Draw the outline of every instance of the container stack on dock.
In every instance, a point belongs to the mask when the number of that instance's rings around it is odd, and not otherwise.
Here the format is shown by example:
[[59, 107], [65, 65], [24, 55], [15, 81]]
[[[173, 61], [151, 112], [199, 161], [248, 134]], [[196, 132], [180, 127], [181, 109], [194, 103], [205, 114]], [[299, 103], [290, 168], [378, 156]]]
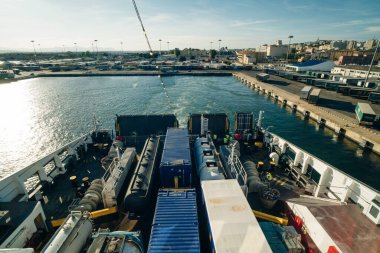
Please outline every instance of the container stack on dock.
[[192, 179], [192, 167], [190, 150], [189, 141], [188, 130], [184, 128], [168, 128], [165, 141], [159, 171], [160, 169], [160, 177], [161, 187], [166, 188], [186, 188], [191, 187]]
[[148, 250], [148, 253], [169, 252], [182, 252], [195, 253], [200, 252], [200, 245], [198, 225], [197, 207], [196, 198], [196, 191], [193, 189], [182, 190], [164, 189], [160, 189], [158, 195], [156, 208], [153, 222]]

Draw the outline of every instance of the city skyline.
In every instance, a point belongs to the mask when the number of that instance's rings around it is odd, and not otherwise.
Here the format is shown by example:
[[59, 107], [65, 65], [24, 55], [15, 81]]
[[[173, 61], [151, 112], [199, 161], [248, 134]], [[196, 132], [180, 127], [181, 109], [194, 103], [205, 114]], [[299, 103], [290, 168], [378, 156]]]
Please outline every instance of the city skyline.
[[[292, 43], [314, 41], [318, 38], [332, 40], [357, 40], [362, 41], [379, 37], [380, 29], [380, 20], [376, 12], [380, 7], [380, 2], [372, 1], [345, 1], [344, 5], [339, 1], [286, 1], [241, 1], [237, 2], [223, 1], [195, 1], [187, 2], [171, 0], [163, 1], [143, 1], [137, 0], [137, 4], [153, 50], [158, 51], [161, 43], [162, 49], [185, 48], [218, 49], [219, 43], [221, 47], [236, 48], [253, 48], [263, 44], [274, 44], [276, 40], [283, 40], [284, 44], [288, 43], [288, 36], [293, 35]], [[148, 51], [148, 47], [131, 1], [114, 0], [110, 1], [57, 1], [37, 0], [33, 1], [21, 0], [4, 0], [0, 9], [0, 27], [2, 31], [2, 40], [0, 40], [0, 50], [42, 51], [51, 49], [66, 51], [85, 50], [94, 51], [95, 43], [100, 50]]]

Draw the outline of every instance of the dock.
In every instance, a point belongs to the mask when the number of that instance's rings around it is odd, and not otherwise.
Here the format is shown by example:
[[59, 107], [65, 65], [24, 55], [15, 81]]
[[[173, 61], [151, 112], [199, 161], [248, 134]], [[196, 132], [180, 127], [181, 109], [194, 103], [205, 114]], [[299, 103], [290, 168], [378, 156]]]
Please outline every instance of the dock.
[[357, 143], [362, 147], [370, 150], [379, 155], [380, 155], [380, 132], [366, 127], [360, 126], [355, 118], [345, 115], [336, 110], [324, 108], [316, 105], [310, 104], [306, 101], [300, 99], [299, 95], [292, 93], [273, 85], [259, 81], [254, 77], [243, 73], [235, 72], [232, 76], [237, 79], [247, 86], [260, 92], [261, 94], [272, 98], [276, 101], [284, 106], [290, 107], [293, 111], [298, 112], [316, 121], [319, 125], [327, 127], [331, 129], [337, 134], [348, 138]]

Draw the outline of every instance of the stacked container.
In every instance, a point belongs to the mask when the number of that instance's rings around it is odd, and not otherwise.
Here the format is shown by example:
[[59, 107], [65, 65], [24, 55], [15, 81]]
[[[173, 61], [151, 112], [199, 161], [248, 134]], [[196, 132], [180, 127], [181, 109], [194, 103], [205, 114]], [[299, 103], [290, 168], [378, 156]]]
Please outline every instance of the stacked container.
[[200, 253], [200, 244], [198, 226], [197, 208], [196, 201], [196, 193], [195, 189], [180, 190], [166, 189], [160, 189], [158, 194], [155, 212], [148, 249], [148, 253], [180, 252], [193, 253]]
[[163, 151], [160, 166], [160, 181], [161, 187], [166, 188], [190, 188], [192, 181], [192, 175], [191, 177], [192, 169], [191, 158], [189, 142], [188, 130], [184, 128], [168, 128], [167, 132]]

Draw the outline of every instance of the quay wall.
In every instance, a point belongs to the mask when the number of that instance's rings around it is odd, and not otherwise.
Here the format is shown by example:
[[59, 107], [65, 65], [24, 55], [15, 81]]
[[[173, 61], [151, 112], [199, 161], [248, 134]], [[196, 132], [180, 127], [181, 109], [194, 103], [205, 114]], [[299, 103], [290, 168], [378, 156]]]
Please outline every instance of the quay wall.
[[372, 150], [376, 154], [380, 155], [380, 134], [377, 132], [365, 127], [359, 125], [356, 119], [349, 117], [331, 109], [327, 109], [319, 107], [316, 105], [310, 104], [306, 101], [301, 99], [298, 94], [293, 94], [286, 91], [275, 86], [259, 81], [255, 78], [242, 73], [235, 72], [233, 76], [247, 86], [258, 91], [262, 94], [272, 98], [276, 101], [284, 106], [287, 106], [296, 111], [314, 120], [322, 126], [325, 126], [333, 130], [338, 134], [346, 137], [359, 144], [361, 147]]

